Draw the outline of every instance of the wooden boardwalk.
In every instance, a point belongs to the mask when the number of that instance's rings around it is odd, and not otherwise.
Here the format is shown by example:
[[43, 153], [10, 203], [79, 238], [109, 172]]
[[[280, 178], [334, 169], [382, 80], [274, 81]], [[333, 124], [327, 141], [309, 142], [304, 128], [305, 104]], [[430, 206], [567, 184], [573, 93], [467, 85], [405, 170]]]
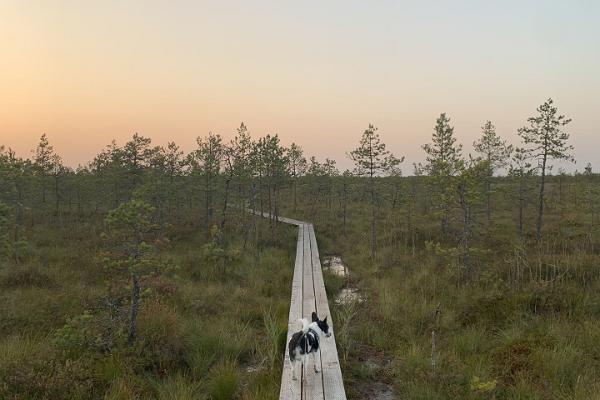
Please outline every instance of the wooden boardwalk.
[[[280, 222], [298, 226], [298, 235], [296, 255], [292, 286], [285, 356], [281, 382], [280, 395], [280, 400], [345, 400], [346, 398], [335, 339], [335, 332], [326, 294], [318, 249], [313, 225], [302, 221], [279, 217]], [[312, 311], [316, 311], [321, 320], [327, 315], [332, 335], [328, 338], [322, 337], [320, 343], [320, 350], [315, 358], [319, 370], [318, 374], [314, 373], [313, 358], [307, 357], [308, 364], [306, 367], [307, 375], [303, 380], [302, 371], [298, 364], [296, 373], [299, 380], [292, 380], [292, 373], [287, 346], [293, 333], [302, 328], [297, 320], [304, 317], [310, 321]], [[265, 212], [264, 217], [269, 218], [269, 214]]]

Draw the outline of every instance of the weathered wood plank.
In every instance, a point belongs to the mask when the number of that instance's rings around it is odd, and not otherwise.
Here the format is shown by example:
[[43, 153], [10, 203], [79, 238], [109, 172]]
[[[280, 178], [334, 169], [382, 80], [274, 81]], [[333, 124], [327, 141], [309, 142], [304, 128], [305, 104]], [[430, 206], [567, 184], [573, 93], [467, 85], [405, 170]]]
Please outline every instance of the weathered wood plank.
[[[289, 343], [292, 335], [298, 328], [298, 321], [302, 316], [303, 279], [304, 249], [305, 229], [304, 225], [299, 225], [298, 232], [297, 247], [291, 294], [290, 308], [288, 322], [287, 343]], [[301, 385], [300, 374], [296, 371], [298, 380], [292, 380], [292, 370], [288, 352], [286, 347], [284, 358], [284, 363], [279, 398], [282, 400], [297, 400], [301, 398]]]
[[328, 303], [324, 282], [316, 238], [312, 223], [308, 228], [311, 247], [312, 266], [314, 279], [315, 296], [317, 313], [321, 319], [327, 316], [330, 328], [332, 332], [332, 336], [321, 341], [321, 352], [322, 374], [325, 400], [345, 400], [346, 396], [340, 366], [335, 339], [335, 331], [333, 328], [333, 322]]
[[[303, 280], [303, 317], [311, 321], [311, 315], [316, 310], [315, 293], [312, 263], [312, 252], [310, 240], [310, 225], [304, 225], [304, 245]], [[321, 369], [320, 355], [318, 351], [314, 356], [310, 356], [306, 358], [307, 364], [304, 369], [306, 373], [303, 382], [303, 399], [312, 400], [324, 400], [323, 387], [323, 383], [321, 373], [314, 373], [315, 363], [320, 371]]]
[[[285, 217], [278, 217], [278, 221], [289, 224], [299, 226], [305, 224], [303, 221], [301, 221]], [[253, 214], [264, 217], [265, 218], [271, 218], [271, 214], [268, 212], [264, 212], [262, 213], [258, 210], [257, 210], [253, 212], [250, 208], [248, 211]]]
[[[292, 372], [287, 347], [285, 353], [280, 392], [280, 400], [346, 400], [346, 396], [336, 346], [332, 320], [326, 294], [316, 238], [313, 225], [305, 222], [279, 216], [278, 221], [298, 226], [297, 250], [294, 271], [288, 323], [287, 344], [293, 333], [300, 329], [298, 319], [302, 317], [310, 320], [313, 311], [317, 312], [320, 318], [327, 316], [332, 333], [331, 338], [321, 338], [320, 350], [316, 358], [308, 357], [308, 362], [306, 368], [307, 373], [304, 382], [301, 370], [296, 371], [298, 380], [292, 380]], [[268, 218], [272, 218], [268, 212], [261, 213], [257, 210], [254, 214]], [[315, 361], [321, 373], [315, 375], [313, 360]]]

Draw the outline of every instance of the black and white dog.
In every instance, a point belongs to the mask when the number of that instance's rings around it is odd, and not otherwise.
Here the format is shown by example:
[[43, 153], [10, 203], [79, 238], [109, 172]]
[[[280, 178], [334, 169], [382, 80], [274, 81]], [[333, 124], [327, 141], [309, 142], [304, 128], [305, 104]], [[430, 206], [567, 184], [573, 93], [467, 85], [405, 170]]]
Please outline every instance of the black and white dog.
[[318, 368], [315, 362], [315, 357], [319, 347], [320, 334], [330, 337], [331, 333], [328, 325], [326, 316], [321, 322], [314, 311], [311, 317], [313, 321], [309, 324], [305, 318], [300, 320], [303, 326], [301, 331], [294, 333], [291, 338], [288, 347], [289, 354], [292, 370], [292, 378], [296, 381], [296, 363], [301, 361], [303, 366], [304, 376], [306, 379], [306, 359], [309, 354], [312, 354], [315, 374], [319, 372]]

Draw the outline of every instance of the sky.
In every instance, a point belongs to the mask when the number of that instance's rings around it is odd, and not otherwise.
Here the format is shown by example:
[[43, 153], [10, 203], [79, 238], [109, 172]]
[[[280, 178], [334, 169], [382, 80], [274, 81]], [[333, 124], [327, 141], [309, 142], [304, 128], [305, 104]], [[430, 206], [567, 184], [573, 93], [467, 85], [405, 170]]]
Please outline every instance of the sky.
[[173, 140], [188, 152], [195, 147], [195, 138], [211, 131], [229, 140], [243, 120], [254, 137], [278, 133], [284, 146], [296, 142], [311, 156], [335, 158], [342, 169], [352, 165], [345, 154], [354, 148], [368, 123], [377, 126], [384, 142], [394, 154], [406, 157], [404, 171], [410, 173], [412, 163], [425, 160], [421, 145], [429, 141], [438, 115], [444, 111], [451, 117], [456, 136], [468, 153], [486, 120], [492, 120], [501, 136], [518, 145], [517, 131], [548, 97], [552, 97], [561, 112], [574, 120], [567, 128], [578, 164], [567, 168], [582, 170], [588, 162], [600, 170], [600, 130], [595, 120], [600, 109], [600, 1], [311, 1], [135, 1], [0, 0], [0, 143], [27, 157], [44, 132], [67, 164], [73, 167], [88, 161], [113, 139], [122, 145], [135, 131], [161, 145]]

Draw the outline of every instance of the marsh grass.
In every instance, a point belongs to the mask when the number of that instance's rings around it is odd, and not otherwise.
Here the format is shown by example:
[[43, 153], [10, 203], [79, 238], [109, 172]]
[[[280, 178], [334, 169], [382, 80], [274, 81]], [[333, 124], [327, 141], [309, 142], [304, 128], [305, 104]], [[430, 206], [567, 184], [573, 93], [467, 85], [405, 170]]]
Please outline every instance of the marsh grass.
[[351, 331], [354, 320], [359, 311], [360, 303], [355, 300], [353, 301], [347, 301], [335, 306], [333, 316], [336, 323], [335, 328], [335, 333], [336, 343], [338, 347], [338, 354], [344, 366], [348, 363], [348, 358], [349, 358], [353, 343], [353, 336]]
[[239, 383], [240, 379], [238, 369], [234, 361], [225, 359], [220, 362], [213, 370], [211, 374], [211, 379], [209, 385], [210, 396], [212, 400], [232, 400], [238, 391], [239, 389]]
[[153, 384], [158, 400], [197, 400], [205, 398], [207, 397], [202, 394], [200, 384], [191, 380], [186, 375], [177, 375], [173, 376], [170, 376], [160, 381], [158, 381]]
[[266, 366], [270, 369], [275, 368], [275, 365], [282, 362], [282, 355], [285, 348], [285, 342], [286, 336], [284, 336], [284, 347], [281, 346], [281, 337], [287, 333], [287, 327], [282, 325], [279, 318], [275, 314], [271, 307], [263, 310], [263, 318], [265, 329], [265, 333], [264, 340], [257, 339], [258, 341], [257, 345], [258, 353], [261, 354], [265, 361]]
[[[87, 230], [72, 226], [55, 227], [51, 236], [39, 225], [28, 235], [34, 254], [23, 265], [9, 265], [0, 267], [0, 319], [0, 398], [68, 399], [269, 399], [278, 394], [281, 366], [279, 362], [285, 337], [285, 331], [295, 247], [295, 231], [282, 225], [277, 243], [263, 243], [257, 252], [240, 253], [243, 238], [231, 233], [222, 243], [224, 252], [231, 254], [225, 269], [207, 264], [203, 247], [206, 239], [194, 226], [170, 227], [177, 239], [165, 244], [161, 257], [176, 267], [159, 277], [145, 279], [138, 322], [138, 337], [132, 346], [128, 346], [119, 332], [127, 320], [122, 318], [128, 306], [128, 284], [117, 280], [119, 275], [105, 269], [98, 254], [102, 243]], [[256, 365], [266, 366], [255, 372], [246, 367]], [[256, 338], [268, 338], [259, 344]]]
[[[390, 215], [388, 210], [382, 210], [378, 226], [378, 256], [374, 263], [369, 258], [369, 216], [359, 202], [349, 207], [347, 236], [340, 235], [341, 218], [334, 213], [320, 213], [315, 227], [321, 252], [340, 254], [353, 274], [353, 279], [367, 299], [346, 330], [343, 310], [335, 309], [333, 320], [349, 398], [360, 398], [360, 388], [368, 386], [373, 379], [392, 383], [398, 398], [415, 399], [596, 399], [599, 393], [600, 355], [598, 350], [600, 311], [599, 247], [598, 238], [587, 231], [586, 216], [573, 205], [549, 210], [542, 246], [533, 241], [533, 231], [527, 230], [523, 242], [515, 239], [514, 210], [498, 196], [493, 224], [478, 223], [474, 244], [478, 249], [474, 256], [475, 269], [469, 272], [460, 266], [452, 231], [447, 237], [440, 235], [438, 222], [419, 209], [414, 213], [412, 232], [405, 222], [405, 214]], [[438, 303], [443, 311], [435, 329], [437, 363], [435, 377], [431, 369], [431, 331], [434, 324], [433, 313]], [[391, 357], [391, 362], [375, 375], [366, 365], [364, 360], [377, 359], [381, 353]], [[325, 274], [329, 298], [340, 287], [335, 278]], [[533, 220], [526, 216], [527, 227], [534, 227]], [[298, 218], [309, 214], [300, 209]]]

